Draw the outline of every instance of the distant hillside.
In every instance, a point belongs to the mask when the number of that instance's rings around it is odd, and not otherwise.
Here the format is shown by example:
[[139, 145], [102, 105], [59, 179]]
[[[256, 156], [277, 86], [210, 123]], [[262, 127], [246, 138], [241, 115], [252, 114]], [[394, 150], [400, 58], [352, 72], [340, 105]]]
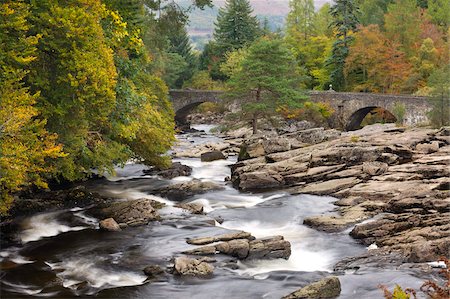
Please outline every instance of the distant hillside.
[[[214, 23], [216, 19], [219, 8], [225, 5], [225, 0], [213, 0], [214, 6], [213, 8], [205, 8], [204, 10], [196, 9], [191, 12], [189, 18], [188, 32], [196, 49], [201, 50], [206, 42], [211, 39], [214, 29]], [[261, 20], [267, 19], [270, 27], [273, 30], [284, 27], [285, 18], [289, 11], [289, 0], [249, 0], [254, 10], [254, 14]], [[320, 7], [330, 0], [315, 0], [316, 9]], [[187, 6], [189, 2], [188, 0], [181, 0], [176, 2], [182, 6]]]

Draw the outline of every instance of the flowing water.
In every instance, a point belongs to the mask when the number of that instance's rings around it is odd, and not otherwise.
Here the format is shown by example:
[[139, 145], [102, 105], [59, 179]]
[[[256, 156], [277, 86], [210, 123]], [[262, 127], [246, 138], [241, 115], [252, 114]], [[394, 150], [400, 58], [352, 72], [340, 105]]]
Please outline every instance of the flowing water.
[[[230, 173], [229, 166], [237, 160], [234, 156], [224, 160], [203, 163], [198, 159], [175, 159], [183, 164], [193, 167], [192, 176], [166, 180], [159, 177], [143, 174], [144, 165], [130, 163], [118, 170], [116, 176], [87, 183], [87, 188], [120, 199], [151, 198], [167, 204], [160, 212], [163, 221], [114, 233], [99, 231], [98, 219], [92, 218], [80, 208], [40, 214], [24, 219], [18, 236], [22, 243], [19, 247], [2, 248], [0, 252], [1, 266], [1, 298], [51, 297], [56, 298], [88, 297], [109, 298], [279, 298], [307, 284], [330, 274], [335, 263], [344, 258], [364, 253], [367, 249], [348, 236], [348, 231], [339, 233], [323, 233], [302, 225], [304, 217], [333, 212], [335, 198], [306, 195], [290, 195], [282, 191], [252, 194], [239, 192], [223, 181]], [[289, 260], [265, 260], [241, 261], [228, 268], [223, 257], [211, 278], [179, 277], [167, 274], [155, 280], [148, 281], [142, 270], [146, 265], [155, 264], [165, 267], [171, 264], [171, 259], [182, 251], [193, 248], [184, 241], [188, 238], [221, 234], [230, 230], [242, 230], [250, 232], [257, 237], [282, 235], [292, 244], [292, 254]], [[397, 271], [373, 268], [355, 271], [341, 275], [342, 291], [340, 298], [382, 298], [382, 293], [376, 286], [383, 283], [391, 288], [395, 283], [418, 289], [424, 278], [408, 270]], [[155, 187], [194, 178], [221, 183], [226, 189], [195, 196], [186, 200], [200, 203], [204, 206], [207, 216], [192, 215], [173, 206], [175, 202], [150, 194]], [[207, 131], [206, 135], [190, 134], [179, 136], [184, 145], [206, 142], [219, 142], [220, 138], [209, 133], [211, 126], [200, 125], [195, 128]], [[224, 220], [222, 224], [210, 225], [210, 217]]]

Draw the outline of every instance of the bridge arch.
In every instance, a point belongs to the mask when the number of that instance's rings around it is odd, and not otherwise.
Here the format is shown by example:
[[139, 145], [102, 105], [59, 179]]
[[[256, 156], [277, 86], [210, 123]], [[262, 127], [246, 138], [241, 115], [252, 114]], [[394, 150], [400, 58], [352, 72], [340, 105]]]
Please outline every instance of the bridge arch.
[[383, 113], [382, 118], [388, 122], [396, 122], [397, 118], [389, 110], [384, 107], [376, 106], [369, 106], [358, 109], [350, 115], [348, 120], [345, 126], [345, 131], [352, 131], [360, 129], [363, 121], [367, 115], [373, 115], [381, 112]]
[[202, 104], [208, 101], [199, 101], [197, 102], [193, 102], [186, 105], [175, 111], [175, 120], [176, 124], [180, 126], [189, 124], [187, 122], [187, 117], [193, 110], [194, 109], [201, 104]]

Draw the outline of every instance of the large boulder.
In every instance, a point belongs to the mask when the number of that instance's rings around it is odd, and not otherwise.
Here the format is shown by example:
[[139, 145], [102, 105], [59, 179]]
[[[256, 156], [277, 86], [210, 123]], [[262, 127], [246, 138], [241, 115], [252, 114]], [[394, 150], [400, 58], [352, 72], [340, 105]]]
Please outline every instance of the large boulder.
[[156, 190], [161, 196], [166, 197], [170, 200], [177, 201], [181, 201], [185, 199], [194, 195], [204, 193], [215, 190], [221, 190], [225, 188], [213, 182], [206, 181], [202, 181], [194, 178], [194, 180], [170, 185], [162, 188], [158, 190]]
[[186, 165], [184, 165], [179, 162], [175, 162], [173, 163], [172, 163], [171, 167], [167, 169], [156, 169], [144, 170], [143, 172], [146, 174], [155, 174], [167, 179], [171, 179], [180, 176], [187, 176], [191, 175], [192, 171], [192, 168]]
[[238, 181], [233, 181], [233, 184], [243, 190], [263, 189], [278, 188], [284, 185], [284, 178], [279, 174], [275, 172], [271, 171], [254, 171], [256, 172], [244, 173], [240, 176]]
[[209, 162], [217, 160], [226, 159], [226, 158], [222, 152], [220, 151], [212, 151], [208, 152], [202, 153], [200, 157], [202, 162]]
[[113, 218], [120, 225], [134, 226], [147, 224], [151, 221], [160, 220], [160, 217], [157, 209], [162, 207], [165, 204], [152, 200], [143, 198], [135, 200], [119, 202], [115, 202], [108, 205], [104, 205], [99, 208], [92, 211], [91, 213], [95, 216], [101, 218]]
[[335, 298], [339, 296], [341, 291], [341, 285], [338, 277], [334, 276], [328, 277], [323, 279], [319, 281], [306, 286], [292, 293], [287, 296], [283, 297], [283, 299], [316, 299]]
[[99, 223], [99, 227], [101, 230], [110, 231], [120, 231], [121, 229], [118, 223], [112, 218], [106, 218], [108, 219], [101, 220]]
[[207, 276], [212, 274], [214, 270], [214, 267], [208, 263], [200, 260], [186, 257], [176, 257], [174, 264], [174, 273], [179, 275], [202, 276]]

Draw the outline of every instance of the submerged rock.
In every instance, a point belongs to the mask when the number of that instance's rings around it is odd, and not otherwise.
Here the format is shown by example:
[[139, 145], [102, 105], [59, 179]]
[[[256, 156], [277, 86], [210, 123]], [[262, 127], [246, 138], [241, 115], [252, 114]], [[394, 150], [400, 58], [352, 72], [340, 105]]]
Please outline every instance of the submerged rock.
[[338, 277], [334, 276], [328, 277], [323, 279], [319, 281], [306, 286], [282, 298], [283, 299], [316, 299], [335, 298], [340, 295], [341, 289], [341, 285]]
[[206, 276], [212, 274], [214, 270], [214, 267], [208, 263], [204, 261], [196, 259], [185, 257], [176, 257], [174, 265], [174, 273], [180, 275], [202, 276]]
[[203, 206], [201, 204], [197, 203], [179, 203], [174, 206], [183, 209], [192, 213], [193, 214], [204, 214]]
[[164, 273], [164, 271], [160, 266], [156, 265], [149, 265], [143, 269], [144, 274], [152, 278]]
[[121, 231], [121, 229], [118, 223], [112, 218], [109, 218], [102, 220], [99, 222], [99, 226], [101, 230], [110, 231]]

